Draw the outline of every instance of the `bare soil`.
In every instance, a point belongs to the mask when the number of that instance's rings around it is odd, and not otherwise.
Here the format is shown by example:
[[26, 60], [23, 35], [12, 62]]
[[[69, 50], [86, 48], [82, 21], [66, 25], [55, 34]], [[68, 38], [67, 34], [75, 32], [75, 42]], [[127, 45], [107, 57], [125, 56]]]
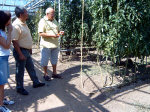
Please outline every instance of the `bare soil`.
[[[132, 83], [131, 85], [122, 87], [123, 88], [117, 88], [117, 84], [118, 86], [122, 80], [122, 78], [118, 76], [112, 76], [110, 70], [114, 71], [116, 69], [107, 67], [106, 68], [97, 66], [95, 61], [87, 61], [89, 60], [83, 62], [83, 71], [81, 76], [80, 74], [81, 64], [79, 59], [73, 60], [69, 60], [70, 57], [67, 57], [68, 60], [63, 60], [63, 63], [59, 61], [57, 66], [58, 72], [65, 78], [61, 80], [59, 79], [52, 79], [52, 81], [46, 82], [43, 78], [43, 74], [42, 69], [40, 65], [40, 53], [39, 49], [33, 49], [33, 55], [32, 55], [35, 66], [36, 73], [40, 81], [46, 83], [46, 87], [34, 88], [32, 86], [32, 82], [29, 77], [27, 72], [25, 72], [24, 83], [25, 89], [29, 92], [29, 96], [24, 96], [17, 93], [15, 89], [15, 62], [12, 53], [9, 59], [10, 65], [10, 75], [9, 84], [5, 86], [5, 93], [6, 97], [10, 99], [15, 101], [15, 105], [6, 106], [14, 112], [150, 112], [150, 101], [149, 103], [150, 95], [150, 89], [149, 80], [142, 82]], [[51, 75], [52, 68], [50, 62], [48, 68], [49, 75]]]

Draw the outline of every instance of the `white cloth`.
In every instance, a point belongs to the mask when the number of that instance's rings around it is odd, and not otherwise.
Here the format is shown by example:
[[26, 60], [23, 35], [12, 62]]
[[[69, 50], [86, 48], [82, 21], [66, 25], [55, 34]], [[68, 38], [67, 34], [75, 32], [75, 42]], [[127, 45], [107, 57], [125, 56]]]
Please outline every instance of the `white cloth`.
[[[10, 55], [10, 50], [8, 49], [3, 48], [0, 44], [0, 56], [6, 56]], [[5, 32], [1, 30], [0, 31], [0, 38], [5, 38], [3, 39], [7, 40], [7, 36]]]

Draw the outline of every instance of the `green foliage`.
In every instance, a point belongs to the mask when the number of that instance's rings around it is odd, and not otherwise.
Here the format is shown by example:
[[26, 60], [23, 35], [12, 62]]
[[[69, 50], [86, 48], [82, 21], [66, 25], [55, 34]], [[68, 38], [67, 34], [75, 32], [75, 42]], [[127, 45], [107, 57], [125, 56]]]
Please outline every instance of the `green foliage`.
[[[74, 0], [70, 3], [68, 3], [64, 2], [62, 13], [62, 15], [61, 20], [62, 20], [61, 24], [61, 28], [65, 30], [65, 37], [62, 38], [62, 42], [61, 43], [63, 47], [68, 48], [73, 47], [77, 47], [79, 45], [81, 38], [81, 31], [82, 19], [81, 21], [82, 15], [82, 5], [80, 0]], [[85, 6], [85, 10], [84, 12], [86, 16], [84, 19], [84, 43], [82, 44], [87, 45], [91, 45], [92, 43], [92, 37], [91, 39], [92, 34], [90, 30], [92, 25], [92, 17], [90, 13], [88, 8], [89, 6], [89, 4], [86, 4]]]
[[[107, 57], [111, 57], [115, 61], [122, 58], [127, 57], [136, 57], [143, 58], [150, 55], [149, 48], [150, 50], [150, 1], [148, 0], [85, 0], [84, 13], [84, 33], [83, 42], [84, 40], [83, 46], [96, 46], [99, 50], [103, 51], [103, 54]], [[61, 40], [61, 47], [68, 48], [73, 47], [77, 47], [80, 43], [81, 39], [82, 11], [82, 4], [81, 0], [72, 0], [72, 2], [63, 0], [61, 2], [61, 30], [65, 30], [65, 36]], [[37, 33], [37, 28], [39, 20], [45, 15], [45, 9], [50, 6], [54, 5], [53, 1], [52, 3], [46, 2], [44, 6], [39, 9], [29, 20], [29, 27], [31, 30], [34, 41], [37, 41], [38, 34]], [[56, 2], [56, 18], [58, 21], [58, 5]]]
[[119, 58], [127, 57], [131, 56], [142, 57], [149, 55], [149, 50], [148, 52], [149, 46], [150, 38], [150, 31], [149, 33], [150, 26], [148, 26], [150, 23], [150, 7], [148, 4], [149, 1], [143, 0], [97, 0], [92, 3], [91, 10], [90, 10], [93, 16], [93, 22], [92, 31], [94, 32], [93, 39], [97, 44], [97, 48], [103, 51], [105, 55], [111, 57], [112, 59]]

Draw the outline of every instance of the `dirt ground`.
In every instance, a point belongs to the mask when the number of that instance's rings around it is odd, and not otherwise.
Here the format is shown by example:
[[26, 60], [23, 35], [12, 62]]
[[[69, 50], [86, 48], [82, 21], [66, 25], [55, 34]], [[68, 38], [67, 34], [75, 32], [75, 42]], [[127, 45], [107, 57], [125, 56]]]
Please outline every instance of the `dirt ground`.
[[[80, 76], [80, 61], [74, 60], [70, 60], [62, 62], [58, 61], [58, 72], [65, 78], [61, 80], [59, 79], [54, 79], [51, 81], [47, 82], [43, 80], [43, 76], [42, 69], [40, 65], [40, 52], [38, 49], [34, 49], [32, 55], [34, 62], [37, 75], [41, 82], [45, 82], [47, 86], [39, 88], [32, 88], [32, 83], [26, 71], [25, 74], [24, 81], [24, 85], [25, 89], [29, 92], [29, 96], [24, 96], [17, 93], [15, 89], [15, 62], [12, 53], [9, 59], [10, 65], [10, 75], [9, 84], [5, 86], [5, 92], [6, 98], [10, 99], [15, 101], [15, 105], [6, 106], [14, 112], [150, 112], [150, 101], [149, 103], [150, 95], [150, 88], [149, 81], [141, 82], [136, 83], [129, 86], [122, 87], [121, 89], [114, 87], [120, 83], [120, 79], [116, 77], [110, 77], [108, 72], [102, 70], [96, 66], [95, 62], [87, 61], [83, 61], [83, 74], [84, 75]], [[50, 63], [48, 67], [50, 76], [52, 69]], [[99, 74], [103, 73], [103, 76]], [[113, 82], [112, 81], [113, 78]]]

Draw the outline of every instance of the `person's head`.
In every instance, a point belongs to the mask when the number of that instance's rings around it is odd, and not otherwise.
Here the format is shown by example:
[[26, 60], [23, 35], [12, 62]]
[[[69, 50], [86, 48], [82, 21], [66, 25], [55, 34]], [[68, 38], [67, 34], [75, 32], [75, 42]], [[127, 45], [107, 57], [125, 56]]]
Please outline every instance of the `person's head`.
[[28, 19], [28, 15], [27, 10], [23, 7], [18, 7], [18, 5], [15, 9], [15, 13], [17, 17], [18, 18], [23, 19], [21, 20], [26, 21]]
[[47, 8], [46, 11], [46, 15], [49, 21], [50, 19], [51, 21], [54, 20], [55, 13], [54, 9], [50, 7], [51, 8]]
[[8, 26], [11, 22], [11, 13], [9, 12], [5, 12], [0, 10], [0, 29], [4, 31], [5, 31], [5, 27]]

